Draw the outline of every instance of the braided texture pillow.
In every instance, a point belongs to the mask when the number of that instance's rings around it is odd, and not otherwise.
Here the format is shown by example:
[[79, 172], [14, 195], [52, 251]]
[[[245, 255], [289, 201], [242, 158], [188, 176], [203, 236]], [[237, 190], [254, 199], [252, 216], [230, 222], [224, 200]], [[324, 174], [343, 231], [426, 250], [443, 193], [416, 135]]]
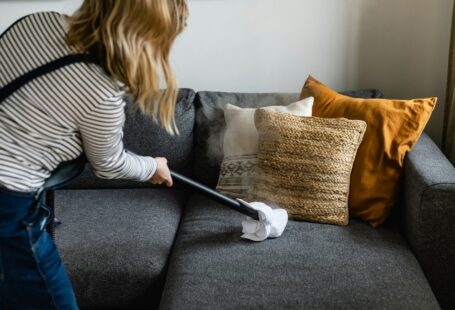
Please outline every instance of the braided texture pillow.
[[352, 168], [357, 150], [362, 140], [366, 127], [366, 122], [340, 118], [336, 119], [330, 119], [299, 117], [288, 114], [258, 109], [255, 114], [255, 122], [259, 135], [259, 140], [256, 172], [253, 178], [250, 193], [255, 199], [264, 201], [278, 206], [287, 210], [291, 218], [309, 221], [342, 225], [347, 225], [349, 220], [348, 201], [350, 178]]

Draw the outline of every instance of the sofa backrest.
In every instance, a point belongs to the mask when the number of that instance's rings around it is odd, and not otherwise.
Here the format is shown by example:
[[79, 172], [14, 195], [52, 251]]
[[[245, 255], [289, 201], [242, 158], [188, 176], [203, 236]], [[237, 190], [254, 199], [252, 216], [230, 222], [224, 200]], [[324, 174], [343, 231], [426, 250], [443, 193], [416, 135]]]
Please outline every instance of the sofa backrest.
[[[171, 136], [164, 131], [160, 126], [144, 115], [129, 102], [126, 107], [126, 118], [124, 128], [124, 144], [126, 149], [130, 150], [139, 155], [158, 157], [166, 157], [171, 168], [182, 173], [190, 175], [192, 173], [193, 159], [193, 130], [195, 118], [194, 100], [196, 93], [191, 89], [180, 89], [176, 106], [176, 122], [180, 133], [179, 135]], [[97, 178], [93, 173], [90, 164], [87, 164], [83, 173], [72, 183], [67, 188], [81, 189], [98, 188], [130, 188], [147, 187], [152, 185], [147, 183], [122, 180], [106, 180]]]
[[[250, 107], [255, 108], [273, 105], [286, 105], [298, 100], [299, 93], [238, 93], [216, 92], [200, 92], [196, 93], [191, 89], [181, 89], [177, 100], [176, 111], [176, 122], [180, 132], [179, 136], [170, 136], [157, 124], [145, 116], [129, 102], [126, 108], [126, 119], [124, 129], [124, 143], [126, 148], [140, 155], [167, 157], [170, 168], [189, 176], [193, 176], [197, 180], [211, 187], [215, 188], [218, 178], [220, 165], [223, 159], [223, 139], [225, 128], [224, 114], [223, 109], [227, 103], [242, 107]], [[151, 184], [124, 180], [106, 180], [97, 178], [93, 173], [91, 165], [87, 164], [83, 173], [72, 183], [65, 188], [81, 189], [100, 188], [136, 188], [153, 186]], [[382, 92], [372, 89], [357, 91], [347, 91], [342, 93], [353, 97], [366, 98], [382, 98]]]
[[[215, 187], [218, 179], [220, 166], [223, 159], [223, 138], [226, 127], [223, 109], [229, 103], [243, 108], [247, 107], [256, 108], [274, 105], [287, 105], [296, 101], [300, 98], [298, 93], [237, 93], [215, 92], [198, 92], [195, 100], [196, 114], [194, 150], [194, 178], [199, 181], [213, 188]], [[379, 98], [384, 97], [380, 91], [374, 89], [341, 92], [348, 96], [362, 98]]]

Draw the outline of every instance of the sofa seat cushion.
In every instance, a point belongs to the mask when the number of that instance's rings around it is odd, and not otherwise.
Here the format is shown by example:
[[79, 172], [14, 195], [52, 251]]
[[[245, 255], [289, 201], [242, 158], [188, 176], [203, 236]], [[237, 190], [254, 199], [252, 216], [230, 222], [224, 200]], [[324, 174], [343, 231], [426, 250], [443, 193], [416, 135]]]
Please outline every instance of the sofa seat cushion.
[[140, 306], [156, 307], [159, 303], [168, 259], [174, 240], [186, 197], [185, 193], [179, 190], [159, 188], [147, 189], [99, 190], [63, 190], [55, 192], [55, 214], [62, 224], [56, 228], [56, 243], [67, 271], [71, 280], [80, 306], [89, 307]]
[[331, 309], [335, 308], [356, 309], [439, 309], [438, 304], [417, 261], [400, 234], [395, 228], [386, 226], [375, 229], [353, 218], [347, 227], [305, 222], [291, 221], [281, 237], [260, 243], [255, 243], [241, 239], [241, 221], [244, 216], [198, 195], [194, 195], [189, 199], [172, 255], [160, 309]]

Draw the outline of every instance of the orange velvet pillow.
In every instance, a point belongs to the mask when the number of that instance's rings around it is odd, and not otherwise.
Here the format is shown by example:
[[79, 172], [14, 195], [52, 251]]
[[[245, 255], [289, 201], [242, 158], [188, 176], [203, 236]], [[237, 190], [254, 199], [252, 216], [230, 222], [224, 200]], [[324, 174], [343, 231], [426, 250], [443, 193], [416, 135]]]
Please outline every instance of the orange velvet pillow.
[[403, 168], [404, 157], [414, 146], [428, 121], [438, 98], [406, 100], [370, 99], [357, 99], [342, 95], [329, 88], [314, 78], [310, 76], [304, 84], [300, 97], [304, 98], [314, 96], [313, 116], [327, 118], [345, 118], [353, 120], [363, 120], [368, 124], [363, 141], [359, 147], [352, 171], [349, 204], [350, 215], [360, 218], [368, 222], [371, 226], [376, 227], [384, 222], [397, 201], [399, 186], [399, 181]]

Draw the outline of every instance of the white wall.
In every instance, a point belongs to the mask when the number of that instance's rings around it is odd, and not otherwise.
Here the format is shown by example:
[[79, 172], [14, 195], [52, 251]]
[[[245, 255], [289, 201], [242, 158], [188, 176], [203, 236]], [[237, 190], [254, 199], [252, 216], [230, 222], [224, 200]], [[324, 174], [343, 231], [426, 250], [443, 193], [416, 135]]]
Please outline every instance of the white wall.
[[[331, 87], [339, 90], [366, 87], [380, 88], [388, 98], [402, 98], [436, 96], [440, 98], [439, 104], [427, 128], [427, 132], [439, 142], [441, 136], [452, 6], [452, 0], [189, 0], [191, 15], [187, 29], [175, 45], [173, 59], [181, 85], [199, 90], [211, 90], [252, 92], [299, 91], [307, 75], [311, 74]], [[0, 32], [17, 18], [30, 12], [42, 10], [55, 10], [69, 13], [80, 4], [81, 0], [65, 0], [61, 1], [0, 1]]]

